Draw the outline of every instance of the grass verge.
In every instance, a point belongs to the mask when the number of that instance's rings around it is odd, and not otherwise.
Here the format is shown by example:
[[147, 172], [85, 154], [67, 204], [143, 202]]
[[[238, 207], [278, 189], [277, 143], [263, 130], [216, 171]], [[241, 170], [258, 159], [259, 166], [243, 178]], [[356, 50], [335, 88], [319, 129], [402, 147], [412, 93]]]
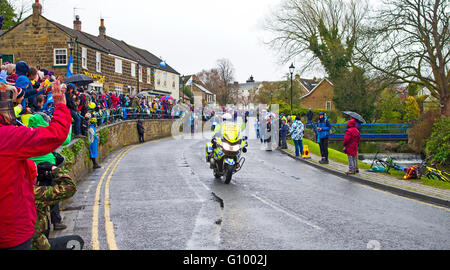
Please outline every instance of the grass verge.
[[[423, 177], [420, 179], [414, 179], [406, 180], [414, 183], [418, 183], [436, 188], [443, 189], [450, 189], [450, 183], [432, 179], [427, 178]], [[346, 154], [342, 152], [329, 148], [329, 159], [336, 162], [343, 164], [348, 164], [348, 158]], [[316, 155], [321, 156], [320, 149], [318, 144], [308, 139], [303, 138], [303, 145], [308, 145], [309, 150], [312, 154]], [[405, 173], [391, 169], [390, 174], [384, 173], [383, 174], [392, 176], [402, 181]], [[359, 161], [358, 163], [360, 169], [364, 169], [369, 170], [371, 165]], [[295, 145], [291, 139], [288, 139], [287, 142], [292, 145]]]

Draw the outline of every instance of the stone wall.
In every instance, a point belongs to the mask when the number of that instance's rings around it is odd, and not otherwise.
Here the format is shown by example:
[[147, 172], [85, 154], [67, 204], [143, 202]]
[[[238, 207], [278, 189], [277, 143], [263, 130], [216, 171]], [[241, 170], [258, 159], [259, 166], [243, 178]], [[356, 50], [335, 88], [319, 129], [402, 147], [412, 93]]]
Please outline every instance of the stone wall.
[[[139, 139], [137, 131], [137, 120], [129, 120], [100, 128], [98, 133], [101, 143], [99, 146], [99, 162], [104, 161], [110, 153], [127, 146], [138, 143]], [[70, 170], [69, 175], [78, 181], [82, 179], [88, 173], [92, 172], [92, 161], [90, 160], [88, 146], [82, 139], [83, 144], [79, 140], [75, 140], [65, 147], [61, 147], [56, 151], [61, 153], [66, 148], [77, 153]], [[145, 131], [144, 139], [147, 141], [170, 137], [173, 120], [143, 120]], [[83, 147], [79, 150], [81, 144]]]

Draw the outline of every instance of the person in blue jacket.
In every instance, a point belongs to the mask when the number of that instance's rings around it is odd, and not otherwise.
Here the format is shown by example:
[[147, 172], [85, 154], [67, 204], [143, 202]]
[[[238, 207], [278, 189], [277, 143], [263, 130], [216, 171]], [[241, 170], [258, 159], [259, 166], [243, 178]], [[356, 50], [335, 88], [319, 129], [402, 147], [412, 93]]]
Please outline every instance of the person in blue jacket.
[[[90, 121], [90, 125], [88, 131], [88, 139], [90, 144], [89, 147], [90, 157], [93, 162], [93, 169], [95, 170], [100, 168], [102, 167], [97, 164], [96, 160], [99, 156], [98, 148], [99, 146], [99, 138], [97, 134], [97, 127], [96, 129], [97, 120], [95, 117], [91, 117], [89, 121]], [[87, 116], [88, 118], [89, 116], [89, 112]]]
[[322, 159], [318, 162], [321, 164], [329, 164], [328, 155], [328, 143], [331, 126], [331, 125], [326, 116], [324, 112], [319, 113], [319, 120], [317, 124], [317, 127], [319, 143]]

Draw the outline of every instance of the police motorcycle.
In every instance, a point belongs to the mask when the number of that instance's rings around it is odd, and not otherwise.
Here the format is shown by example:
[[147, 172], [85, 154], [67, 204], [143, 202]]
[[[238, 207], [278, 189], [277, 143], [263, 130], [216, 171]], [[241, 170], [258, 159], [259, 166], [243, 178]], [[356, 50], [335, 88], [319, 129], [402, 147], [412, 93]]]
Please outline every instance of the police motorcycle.
[[242, 157], [242, 153], [246, 153], [248, 145], [247, 137], [241, 135], [241, 128], [236, 124], [231, 122], [227, 123], [226, 121], [232, 118], [230, 114], [225, 114], [223, 117], [224, 123], [217, 126], [210, 144], [206, 144], [206, 162], [210, 163], [210, 167], [213, 171], [214, 177], [218, 179], [225, 176], [225, 184], [230, 184], [233, 175], [241, 170], [245, 162], [245, 158]]

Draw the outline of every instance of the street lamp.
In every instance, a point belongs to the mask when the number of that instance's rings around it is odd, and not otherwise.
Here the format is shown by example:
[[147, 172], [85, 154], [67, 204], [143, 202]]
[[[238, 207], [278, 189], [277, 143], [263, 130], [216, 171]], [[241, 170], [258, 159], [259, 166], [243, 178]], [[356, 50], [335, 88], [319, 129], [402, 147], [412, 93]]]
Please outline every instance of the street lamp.
[[184, 95], [184, 75], [182, 75], [181, 78], [182, 87], [181, 88], [181, 93], [182, 95], [178, 95], [181, 97], [182, 96], [182, 101], [183, 101], [185, 100]]
[[141, 93], [140, 92], [140, 86], [139, 82], [140, 78], [140, 71], [141, 73], [140, 66], [140, 59], [138, 59], [137, 62], [137, 75], [136, 73], [137, 81], [137, 94]]
[[[74, 45], [74, 41], [71, 36], [70, 39], [67, 44], [70, 51], [70, 55], [72, 58], [73, 54]], [[71, 72], [73, 72], [72, 69]], [[73, 64], [73, 59], [72, 62]], [[69, 68], [70, 70], [70, 67]]]
[[293, 64], [293, 62], [289, 68], [291, 76], [291, 117], [293, 114], [293, 74], [295, 70], [295, 66]]

